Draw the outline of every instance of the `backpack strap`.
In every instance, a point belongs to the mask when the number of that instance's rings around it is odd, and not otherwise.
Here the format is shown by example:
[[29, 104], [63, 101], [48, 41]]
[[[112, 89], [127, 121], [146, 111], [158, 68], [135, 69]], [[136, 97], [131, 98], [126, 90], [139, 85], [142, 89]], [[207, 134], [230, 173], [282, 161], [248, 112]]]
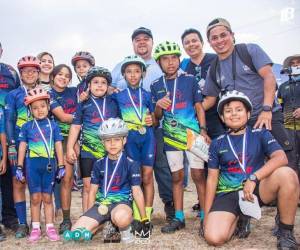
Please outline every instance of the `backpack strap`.
[[253, 63], [252, 58], [248, 51], [247, 46], [245, 43], [240, 43], [242, 44], [236, 44], [235, 47], [237, 53], [242, 62], [250, 68], [253, 72], [257, 73], [257, 71]]
[[219, 61], [218, 57], [215, 57], [212, 61], [209, 68], [209, 76], [214, 83], [221, 89], [221, 87], [218, 82], [217, 79], [217, 69], [219, 62]]

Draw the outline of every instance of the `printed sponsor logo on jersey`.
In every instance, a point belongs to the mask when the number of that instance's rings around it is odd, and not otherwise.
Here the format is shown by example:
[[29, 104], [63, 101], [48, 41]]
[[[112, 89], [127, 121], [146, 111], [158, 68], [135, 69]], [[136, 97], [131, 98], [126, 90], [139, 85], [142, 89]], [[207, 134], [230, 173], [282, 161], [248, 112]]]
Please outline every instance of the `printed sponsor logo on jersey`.
[[220, 149], [219, 154], [227, 153], [229, 151], [226, 149], [222, 150], [221, 151]]
[[140, 174], [133, 174], [132, 176], [133, 178], [137, 178], [140, 177]]

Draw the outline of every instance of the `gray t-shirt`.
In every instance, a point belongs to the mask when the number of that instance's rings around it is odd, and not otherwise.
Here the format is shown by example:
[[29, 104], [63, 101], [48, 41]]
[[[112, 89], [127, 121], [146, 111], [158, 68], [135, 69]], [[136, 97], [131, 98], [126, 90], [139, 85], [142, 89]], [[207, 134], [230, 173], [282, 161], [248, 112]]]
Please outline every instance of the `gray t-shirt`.
[[[256, 119], [259, 114], [262, 110], [263, 103], [264, 97], [264, 83], [263, 79], [259, 74], [254, 72], [246, 65], [242, 62], [237, 53], [236, 54], [236, 79], [234, 84], [232, 72], [232, 53], [228, 58], [219, 61], [220, 69], [220, 76], [217, 71], [216, 77], [218, 84], [215, 83], [211, 78], [209, 72], [207, 75], [203, 92], [204, 95], [217, 97], [222, 89], [231, 90], [235, 89], [247, 95], [251, 101], [253, 106], [253, 111], [250, 117]], [[248, 51], [252, 58], [253, 63], [257, 71], [261, 68], [266, 65], [272, 65], [272, 62], [268, 55], [256, 44], [247, 44]], [[278, 105], [274, 103], [273, 111], [278, 110]]]

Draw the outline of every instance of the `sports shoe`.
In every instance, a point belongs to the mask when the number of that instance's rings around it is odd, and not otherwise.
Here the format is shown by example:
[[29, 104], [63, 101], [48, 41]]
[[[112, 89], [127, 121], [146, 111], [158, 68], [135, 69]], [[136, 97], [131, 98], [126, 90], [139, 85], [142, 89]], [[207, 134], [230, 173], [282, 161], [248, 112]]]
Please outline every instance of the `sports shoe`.
[[197, 203], [192, 206], [192, 210], [195, 212], [199, 212], [201, 209], [199, 202]]
[[58, 241], [60, 240], [60, 236], [58, 235], [54, 226], [51, 226], [47, 228], [46, 231], [46, 237], [51, 241]]
[[234, 235], [241, 239], [243, 238], [247, 238], [249, 235], [251, 231], [250, 228], [250, 217], [242, 214], [240, 214], [237, 224], [237, 226]]
[[41, 230], [38, 228], [33, 228], [31, 231], [29, 238], [28, 236], [28, 241], [30, 241], [32, 243], [37, 242], [40, 238], [41, 240]]
[[161, 230], [162, 233], [173, 233], [178, 230], [185, 228], [185, 221], [181, 221], [175, 218], [174, 219], [170, 221], [167, 225], [162, 227]]
[[15, 234], [15, 237], [19, 239], [21, 238], [25, 238], [29, 233], [29, 228], [27, 224], [19, 224]]
[[298, 243], [297, 243], [292, 231], [290, 230], [279, 229], [277, 239], [277, 249], [282, 250], [295, 250], [299, 249], [299, 247]]
[[172, 221], [175, 216], [175, 210], [173, 202], [166, 202], [164, 206], [164, 210], [166, 215], [166, 219], [168, 222]]
[[103, 230], [103, 235], [104, 243], [119, 243], [121, 240], [121, 236], [119, 231], [118, 228], [113, 225], [111, 221], [109, 221], [105, 223]]
[[135, 238], [133, 234], [132, 235], [132, 230], [130, 225], [126, 230], [122, 230], [120, 231], [121, 237], [122, 244], [123, 243], [128, 244], [134, 242]]
[[71, 220], [67, 219], [65, 220], [63, 220], [59, 227], [59, 234], [63, 234], [65, 232], [63, 231], [70, 230], [71, 230], [72, 226]]

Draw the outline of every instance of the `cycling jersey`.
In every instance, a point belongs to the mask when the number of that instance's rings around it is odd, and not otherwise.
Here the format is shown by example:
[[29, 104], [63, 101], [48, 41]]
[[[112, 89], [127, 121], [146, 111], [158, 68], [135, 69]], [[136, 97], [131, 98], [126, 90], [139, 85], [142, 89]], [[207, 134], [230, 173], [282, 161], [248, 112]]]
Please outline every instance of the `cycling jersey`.
[[[3, 108], [0, 105], [0, 134], [5, 134], [5, 121]], [[3, 152], [2, 151], [2, 146], [0, 142], [0, 159], [2, 159]]]

